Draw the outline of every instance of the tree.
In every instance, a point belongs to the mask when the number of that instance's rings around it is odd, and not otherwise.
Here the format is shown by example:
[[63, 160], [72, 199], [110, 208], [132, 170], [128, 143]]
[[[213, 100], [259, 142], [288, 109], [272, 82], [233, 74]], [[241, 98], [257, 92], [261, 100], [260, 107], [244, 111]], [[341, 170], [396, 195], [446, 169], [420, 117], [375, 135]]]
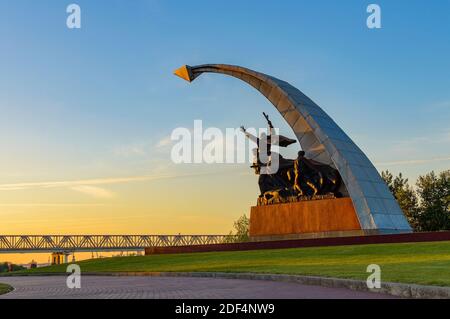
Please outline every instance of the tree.
[[2, 262], [4, 263], [0, 263], [0, 273], [5, 272], [13, 271], [17, 271], [27, 269], [24, 267], [19, 265], [13, 264], [6, 262]]
[[403, 178], [402, 173], [395, 177], [387, 170], [382, 172], [382, 177], [387, 184], [393, 195], [399, 204], [407, 219], [412, 228], [416, 231], [420, 231], [421, 227], [419, 219], [419, 211], [418, 198], [416, 193], [413, 188], [409, 184], [407, 178]]
[[232, 240], [227, 240], [227, 242], [245, 242], [249, 241], [249, 229], [250, 221], [248, 217], [244, 214], [239, 219], [234, 222], [234, 228], [235, 232], [234, 235], [232, 230], [229, 235], [232, 235], [236, 237]]
[[417, 183], [417, 191], [420, 197], [420, 207], [419, 222], [423, 231], [427, 231], [450, 230], [450, 170], [442, 172], [437, 176], [434, 171], [424, 176], [419, 176]]

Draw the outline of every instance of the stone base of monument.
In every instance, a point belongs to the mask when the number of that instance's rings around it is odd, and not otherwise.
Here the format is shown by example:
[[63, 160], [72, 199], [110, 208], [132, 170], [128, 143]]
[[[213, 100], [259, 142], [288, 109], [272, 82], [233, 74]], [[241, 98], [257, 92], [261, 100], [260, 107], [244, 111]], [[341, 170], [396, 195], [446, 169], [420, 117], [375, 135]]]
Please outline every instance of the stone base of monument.
[[355, 236], [369, 235], [361, 229], [351, 198], [336, 198], [331, 199], [312, 200], [260, 206], [255, 206], [251, 208], [250, 224], [250, 235], [251, 241], [261, 241], [291, 239], [314, 238]]
[[450, 241], [450, 231], [442, 232], [414, 233], [402, 233], [382, 235], [347, 236], [307, 239], [280, 240], [276, 241], [266, 241], [235, 243], [213, 244], [200, 245], [178, 246], [164, 246], [162, 247], [156, 246], [145, 248], [145, 255], [162, 254], [167, 254], [211, 252], [238, 251], [260, 250], [267, 249], [286, 249], [312, 247], [337, 246], [354, 245], [385, 244], [400, 243], [431, 242]]

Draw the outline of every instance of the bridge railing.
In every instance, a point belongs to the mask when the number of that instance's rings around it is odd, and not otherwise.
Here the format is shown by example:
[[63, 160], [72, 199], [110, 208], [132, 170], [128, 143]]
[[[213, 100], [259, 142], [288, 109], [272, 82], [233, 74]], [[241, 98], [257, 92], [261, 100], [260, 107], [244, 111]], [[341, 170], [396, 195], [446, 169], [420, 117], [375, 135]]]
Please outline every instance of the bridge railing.
[[190, 246], [189, 245], [223, 244], [222, 243], [236, 242], [237, 237], [233, 235], [0, 235], [0, 253], [15, 252], [44, 251], [65, 251], [69, 252], [82, 251], [110, 251], [133, 250], [142, 250], [149, 247]]

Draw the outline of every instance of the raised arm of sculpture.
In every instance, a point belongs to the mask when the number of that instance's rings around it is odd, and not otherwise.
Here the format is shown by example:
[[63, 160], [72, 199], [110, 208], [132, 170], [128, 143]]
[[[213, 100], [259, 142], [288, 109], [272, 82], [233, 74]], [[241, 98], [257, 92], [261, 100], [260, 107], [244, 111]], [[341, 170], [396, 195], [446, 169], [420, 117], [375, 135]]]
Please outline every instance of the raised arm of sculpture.
[[240, 128], [243, 133], [244, 133], [246, 137], [257, 145], [259, 145], [259, 140], [258, 138], [247, 131], [244, 126], [241, 126]]
[[268, 124], [269, 130], [269, 134], [270, 136], [275, 135], [275, 132], [274, 127], [272, 123], [267, 114], [263, 112], [263, 115], [266, 119]]

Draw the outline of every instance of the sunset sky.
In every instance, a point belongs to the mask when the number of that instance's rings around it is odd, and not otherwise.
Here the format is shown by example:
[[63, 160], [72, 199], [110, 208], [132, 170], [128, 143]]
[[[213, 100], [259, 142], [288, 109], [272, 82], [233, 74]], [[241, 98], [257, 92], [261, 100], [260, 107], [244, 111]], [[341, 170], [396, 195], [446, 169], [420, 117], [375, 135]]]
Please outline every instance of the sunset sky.
[[[235, 219], [248, 211], [258, 195], [257, 178], [246, 164], [204, 164], [176, 165], [172, 163], [170, 134], [177, 127], [193, 128], [194, 120], [201, 119], [205, 127], [236, 128], [242, 125], [259, 128], [266, 125], [260, 112], [267, 112], [284, 135], [295, 137], [265, 97], [238, 80], [218, 75], [204, 75], [191, 85], [174, 76], [172, 71], [184, 64], [222, 63], [239, 65], [278, 77], [296, 86], [324, 109], [368, 155], [378, 169], [402, 172], [413, 181], [420, 175], [432, 170], [441, 171], [450, 167], [450, 1], [376, 1], [382, 8], [382, 30], [369, 30], [366, 25], [366, 1], [165, 1], [161, 0], [109, 1], [0, 0], [0, 234], [160, 234], [229, 233]], [[74, 1], [82, 8], [82, 29], [70, 31], [66, 26], [66, 6]], [[298, 144], [290, 151], [295, 154]]]

